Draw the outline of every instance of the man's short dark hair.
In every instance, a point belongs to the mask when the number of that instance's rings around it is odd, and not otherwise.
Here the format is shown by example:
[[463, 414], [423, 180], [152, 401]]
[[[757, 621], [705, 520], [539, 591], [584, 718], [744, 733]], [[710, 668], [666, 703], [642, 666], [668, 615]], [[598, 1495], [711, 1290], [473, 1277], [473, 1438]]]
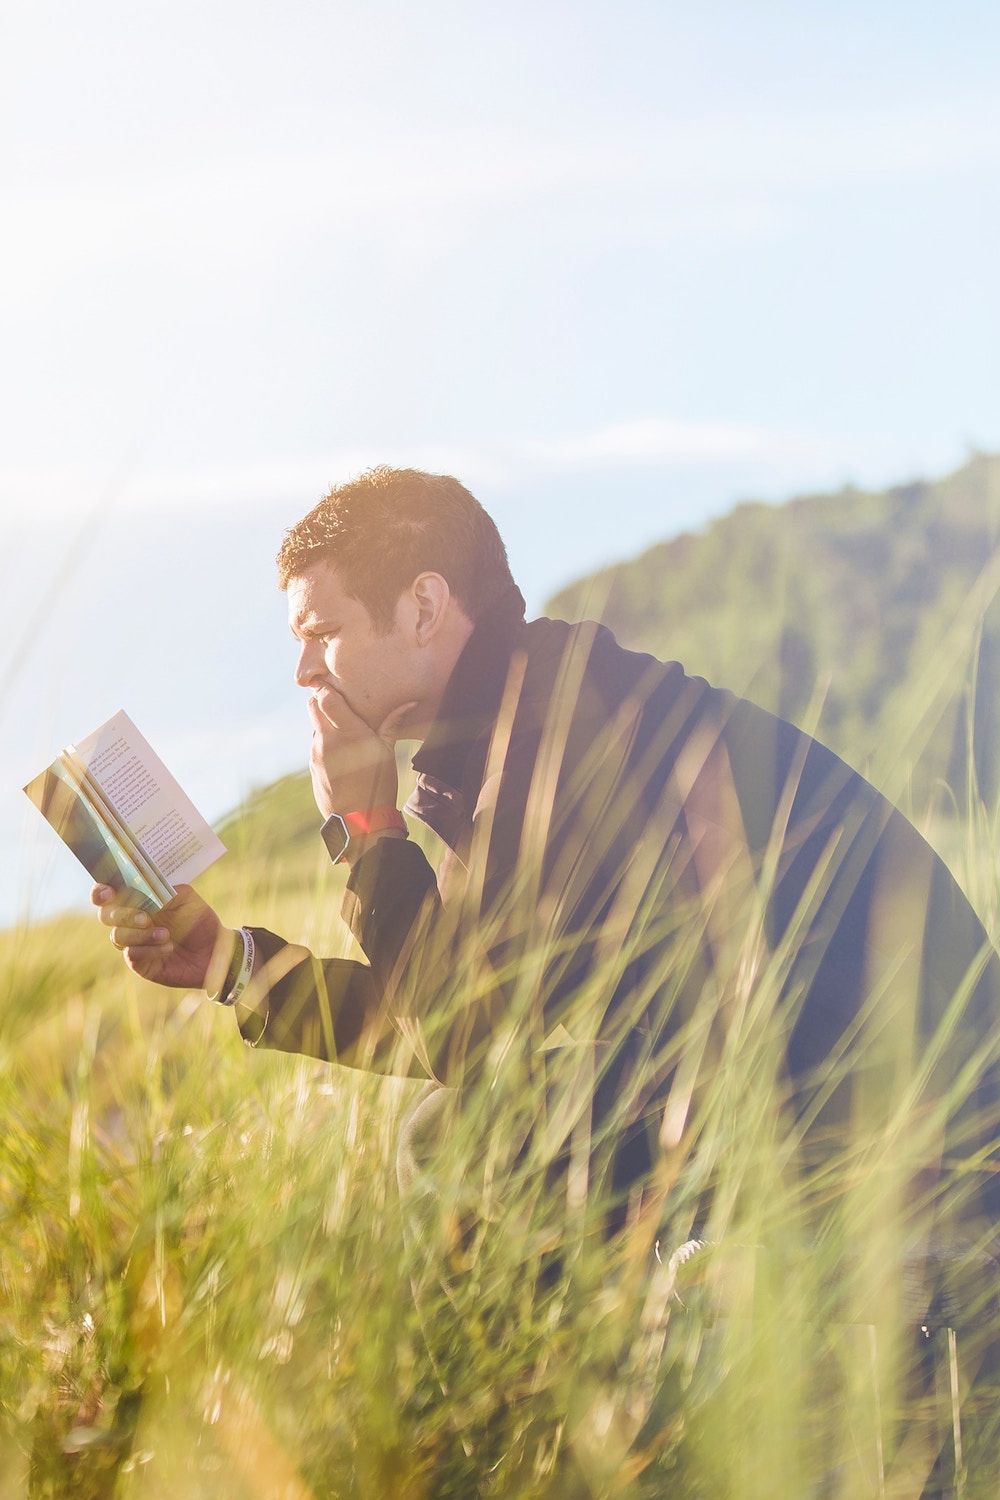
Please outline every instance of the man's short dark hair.
[[285, 590], [292, 579], [319, 562], [333, 565], [345, 590], [365, 605], [377, 630], [390, 629], [399, 597], [419, 574], [428, 570], [442, 574], [468, 618], [476, 621], [514, 587], [504, 544], [492, 519], [467, 489], [455, 478], [416, 470], [378, 467], [334, 488], [295, 525], [286, 532], [277, 559], [280, 587]]

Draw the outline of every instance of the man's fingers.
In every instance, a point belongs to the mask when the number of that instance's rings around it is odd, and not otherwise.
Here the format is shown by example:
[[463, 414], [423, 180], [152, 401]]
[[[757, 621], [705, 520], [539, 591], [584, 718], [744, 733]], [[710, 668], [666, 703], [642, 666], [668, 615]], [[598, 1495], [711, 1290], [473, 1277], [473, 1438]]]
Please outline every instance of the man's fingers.
[[145, 928], [152, 925], [150, 918], [147, 913], [140, 909], [116, 903], [113, 901], [100, 906], [99, 916], [102, 923], [107, 926], [125, 925], [140, 928]]
[[112, 887], [105, 885], [94, 885], [91, 890], [90, 897], [91, 903], [99, 907], [103, 906], [113, 899], [115, 893]]
[[129, 967], [141, 977], [154, 977], [157, 968], [165, 957], [174, 951], [172, 944], [166, 943], [154, 949], [148, 947], [128, 946], [123, 949], [123, 955]]
[[109, 935], [112, 945], [122, 951], [132, 948], [144, 948], [152, 946], [162, 949], [169, 940], [169, 934], [166, 928], [147, 928], [125, 925], [115, 925]]
[[417, 705], [416, 700], [404, 704], [389, 713], [379, 726], [378, 733], [381, 738], [389, 742], [395, 742], [396, 732], [399, 726], [405, 718]]
[[308, 701], [310, 715], [315, 727], [321, 730], [332, 727], [346, 733], [368, 735], [372, 733], [371, 727], [353, 710], [342, 693], [327, 684], [312, 693]]
[[[308, 700], [308, 709], [314, 728], [322, 733], [328, 726], [349, 734], [371, 735], [372, 727], [353, 710], [344, 696], [332, 687], [326, 685], [312, 693]], [[418, 704], [415, 700], [405, 703], [392, 710], [383, 720], [375, 733], [383, 740], [392, 740], [399, 725]]]

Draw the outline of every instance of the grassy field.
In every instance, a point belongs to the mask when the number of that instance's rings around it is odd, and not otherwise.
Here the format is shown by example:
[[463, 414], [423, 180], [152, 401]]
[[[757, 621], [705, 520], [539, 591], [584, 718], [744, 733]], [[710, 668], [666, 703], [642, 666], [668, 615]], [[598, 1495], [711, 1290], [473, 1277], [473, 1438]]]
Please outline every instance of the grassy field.
[[[198, 996], [155, 989], [127, 973], [95, 920], [72, 916], [0, 937], [0, 1276], [0, 1497], [364, 1497], [780, 1497], [919, 1496], [937, 1459], [942, 1493], [996, 1495], [1000, 1466], [994, 1401], [968, 1389], [996, 1327], [994, 1268], [980, 1259], [956, 1268], [964, 1330], [922, 1333], [905, 1289], [939, 1203], [912, 1191], [928, 1115], [905, 1091], [863, 1118], [821, 1174], [803, 1172], [800, 1131], [783, 1105], [778, 1026], [760, 1024], [725, 1054], [664, 1164], [661, 1214], [636, 1220], [610, 1254], [601, 1244], [601, 1180], [547, 1187], [553, 1147], [516, 1148], [542, 1109], [536, 1067], [517, 1045], [502, 1051], [442, 1134], [433, 1182], [396, 1187], [397, 1126], [421, 1086], [244, 1047], [229, 1013]], [[227, 921], [263, 924], [330, 954], [349, 951], [307, 786], [292, 778], [261, 795], [225, 835], [234, 852], [199, 884]], [[994, 827], [984, 813], [940, 835], [995, 937], [998, 907]], [[708, 1247], [670, 1261], [698, 1227]], [[767, 1018], [766, 982], [754, 1002]]]

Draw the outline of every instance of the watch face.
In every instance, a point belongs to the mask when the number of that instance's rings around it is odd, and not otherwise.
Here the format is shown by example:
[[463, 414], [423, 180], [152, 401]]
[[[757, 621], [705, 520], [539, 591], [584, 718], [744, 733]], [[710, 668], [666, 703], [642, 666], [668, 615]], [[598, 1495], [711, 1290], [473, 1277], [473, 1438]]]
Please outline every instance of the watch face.
[[342, 816], [337, 813], [333, 813], [326, 819], [321, 828], [321, 835], [332, 860], [336, 864], [345, 853], [350, 843], [350, 835], [346, 824]]

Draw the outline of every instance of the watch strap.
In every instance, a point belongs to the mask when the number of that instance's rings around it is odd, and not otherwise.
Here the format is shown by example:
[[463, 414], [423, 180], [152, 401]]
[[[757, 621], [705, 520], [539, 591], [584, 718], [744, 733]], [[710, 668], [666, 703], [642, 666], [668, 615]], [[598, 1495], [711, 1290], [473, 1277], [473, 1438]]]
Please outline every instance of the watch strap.
[[404, 817], [395, 805], [362, 811], [342, 813], [333, 812], [324, 822], [321, 828], [321, 835], [333, 862], [343, 862], [352, 841], [362, 841], [371, 834], [389, 830], [396, 830], [408, 837], [408, 829]]

